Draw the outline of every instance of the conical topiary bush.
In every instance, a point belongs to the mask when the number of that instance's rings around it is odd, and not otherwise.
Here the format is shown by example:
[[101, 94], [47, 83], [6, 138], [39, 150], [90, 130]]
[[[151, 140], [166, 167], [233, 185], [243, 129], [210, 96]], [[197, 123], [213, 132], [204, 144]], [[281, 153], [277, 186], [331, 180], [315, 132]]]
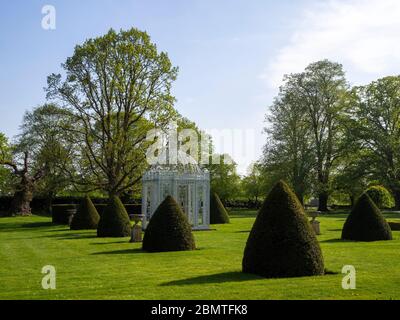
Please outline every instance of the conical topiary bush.
[[324, 275], [324, 265], [322, 253], [316, 237], [305, 214], [303, 207], [296, 196], [286, 183], [282, 181], [276, 184], [268, 196], [259, 212], [247, 242], [243, 259], [243, 272], [255, 274], [268, 278], [281, 278], [296, 277], [320, 275]]
[[97, 229], [100, 217], [96, 209], [89, 196], [85, 196], [87, 197], [83, 198], [78, 208], [76, 213], [73, 217], [70, 226], [70, 230], [76, 230]]
[[342, 240], [364, 241], [368, 242], [375, 241], [392, 240], [392, 235], [390, 227], [379, 209], [365, 192], [359, 199], [345, 222], [342, 232]]
[[195, 250], [195, 243], [190, 224], [185, 214], [177, 202], [169, 195], [159, 206], [153, 215], [146, 229], [143, 240], [143, 250], [150, 252], [184, 251]]
[[210, 224], [228, 224], [230, 221], [227, 211], [219, 197], [215, 192], [212, 192], [210, 198]]
[[98, 225], [97, 232], [98, 237], [125, 237], [131, 235], [131, 226], [130, 222], [129, 217], [125, 208], [118, 196], [114, 196], [110, 198], [110, 199], [108, 204], [101, 217]]

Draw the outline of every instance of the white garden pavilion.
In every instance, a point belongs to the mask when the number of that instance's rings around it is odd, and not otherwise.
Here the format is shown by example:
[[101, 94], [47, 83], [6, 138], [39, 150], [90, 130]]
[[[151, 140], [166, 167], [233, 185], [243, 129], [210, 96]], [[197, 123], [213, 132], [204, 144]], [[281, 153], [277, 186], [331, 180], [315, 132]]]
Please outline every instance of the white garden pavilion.
[[[173, 197], [181, 206], [194, 230], [205, 230], [209, 229], [210, 219], [210, 177], [209, 172], [205, 169], [201, 169], [194, 159], [182, 151], [178, 150], [176, 163], [172, 164], [168, 162], [169, 157], [163, 157], [168, 160], [166, 164], [155, 164], [145, 173], [142, 179], [142, 199], [143, 229], [145, 229], [155, 211], [165, 198], [169, 195]], [[168, 147], [161, 153], [160, 160], [163, 152], [168, 152]]]

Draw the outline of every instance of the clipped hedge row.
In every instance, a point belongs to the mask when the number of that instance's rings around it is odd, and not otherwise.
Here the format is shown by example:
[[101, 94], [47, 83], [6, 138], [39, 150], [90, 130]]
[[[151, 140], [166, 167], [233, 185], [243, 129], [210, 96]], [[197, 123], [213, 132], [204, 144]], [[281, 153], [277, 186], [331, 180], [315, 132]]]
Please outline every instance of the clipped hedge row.
[[77, 205], [73, 204], [63, 204], [59, 205], [53, 205], [52, 208], [52, 222], [55, 224], [59, 224], [68, 225], [70, 222], [71, 217], [77, 209]]
[[257, 209], [261, 208], [263, 202], [262, 201], [244, 200], [224, 200], [226, 201], [222, 201], [225, 207], [243, 209]]
[[400, 231], [400, 221], [389, 221], [388, 223], [392, 231]]
[[[31, 203], [32, 210], [36, 215], [37, 213], [44, 214], [52, 214], [48, 212], [49, 203], [49, 199], [42, 197], [34, 197]], [[78, 205], [81, 203], [82, 197], [57, 197], [52, 200], [52, 205]], [[13, 197], [11, 196], [0, 196], [0, 212], [7, 212], [10, 208]], [[132, 209], [126, 209], [138, 212], [141, 208], [140, 200], [125, 200], [124, 202], [125, 206], [129, 207], [132, 206]], [[106, 205], [109, 199], [105, 198], [91, 198], [93, 202], [97, 205]]]
[[[52, 206], [52, 213], [53, 223], [60, 224], [69, 224], [70, 214], [68, 210], [77, 208], [77, 205], [73, 204], [57, 204]], [[137, 204], [124, 204], [124, 206], [128, 214], [128, 215], [133, 214], [141, 214], [141, 205]], [[94, 205], [100, 217], [102, 216], [104, 212], [107, 208], [107, 204], [100, 203], [95, 203]]]

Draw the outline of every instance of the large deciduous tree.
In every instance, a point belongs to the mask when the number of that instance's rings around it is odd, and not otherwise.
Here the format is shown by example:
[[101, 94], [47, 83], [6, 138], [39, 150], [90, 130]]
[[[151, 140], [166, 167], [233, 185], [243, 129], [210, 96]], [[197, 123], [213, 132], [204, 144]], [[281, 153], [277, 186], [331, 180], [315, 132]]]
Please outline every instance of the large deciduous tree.
[[310, 184], [311, 174], [314, 164], [313, 143], [311, 127], [308, 115], [304, 106], [300, 103], [297, 94], [296, 84], [289, 76], [285, 85], [281, 87], [279, 95], [274, 101], [266, 120], [267, 125], [265, 131], [268, 137], [268, 141], [264, 148], [262, 163], [264, 171], [270, 178], [270, 183], [274, 184], [279, 180], [284, 179], [290, 183], [302, 204], [304, 203], [304, 197], [307, 191], [310, 191]]
[[377, 80], [366, 86], [357, 87], [352, 90], [353, 94], [351, 118], [352, 122], [352, 137], [360, 143], [361, 147], [364, 151], [364, 156], [359, 160], [368, 164], [365, 171], [380, 181], [391, 190], [395, 198], [396, 208], [400, 209], [400, 76], [392, 76]]
[[34, 161], [36, 167], [41, 167], [46, 168], [43, 177], [38, 182], [36, 188], [36, 194], [47, 198], [47, 209], [51, 209], [52, 201], [57, 193], [70, 186], [70, 182], [66, 173], [66, 169], [72, 171], [73, 162], [72, 158], [74, 146], [71, 144], [65, 129], [70, 128], [74, 125], [69, 112], [52, 104], [45, 104], [25, 113], [21, 129], [22, 131], [19, 137], [19, 145], [25, 150], [29, 150], [30, 156]]
[[303, 139], [311, 139], [311, 145], [314, 167], [313, 169], [316, 173], [316, 191], [319, 196], [319, 211], [328, 211], [328, 201], [330, 190], [331, 176], [336, 163], [347, 150], [347, 144], [344, 142], [345, 138], [345, 128], [343, 124], [343, 120], [346, 114], [346, 100], [348, 87], [342, 65], [325, 60], [308, 65], [304, 72], [287, 76], [284, 91], [285, 97], [290, 97], [290, 104], [295, 105], [295, 109], [300, 112], [296, 116], [300, 122], [305, 121], [311, 132]]
[[342, 65], [325, 60], [310, 64], [298, 78], [300, 101], [307, 111], [313, 135], [314, 153], [316, 163], [317, 181], [317, 189], [319, 196], [319, 211], [328, 211], [328, 202], [330, 187], [330, 180], [332, 171], [336, 160], [339, 160], [346, 150], [346, 143], [343, 143], [345, 136], [345, 129], [343, 125], [343, 118], [345, 114], [347, 104], [345, 102], [348, 87]]
[[172, 82], [176, 79], [178, 69], [173, 67], [166, 53], [159, 53], [147, 33], [134, 29], [117, 32], [110, 30], [106, 35], [93, 39], [87, 40], [84, 44], [76, 46], [74, 53], [63, 65], [67, 78], [63, 80], [61, 75], [54, 74], [48, 77], [48, 97], [57, 101], [71, 111], [76, 122], [74, 130], [76, 148], [81, 157], [80, 179], [84, 181], [86, 176], [90, 176], [97, 189], [103, 190], [111, 196], [120, 194], [137, 184], [141, 177], [142, 169], [145, 162], [146, 134], [149, 128], [165, 125], [175, 113], [173, 106], [174, 100], [170, 92]]
[[1, 136], [0, 143], [0, 164], [10, 169], [12, 174], [15, 178], [15, 185], [13, 186], [14, 192], [10, 210], [8, 211], [8, 215], [31, 215], [31, 210], [30, 203], [31, 203], [37, 182], [42, 178], [45, 172], [45, 167], [37, 167], [33, 162], [28, 151], [24, 149], [22, 144], [9, 145], [4, 136]]

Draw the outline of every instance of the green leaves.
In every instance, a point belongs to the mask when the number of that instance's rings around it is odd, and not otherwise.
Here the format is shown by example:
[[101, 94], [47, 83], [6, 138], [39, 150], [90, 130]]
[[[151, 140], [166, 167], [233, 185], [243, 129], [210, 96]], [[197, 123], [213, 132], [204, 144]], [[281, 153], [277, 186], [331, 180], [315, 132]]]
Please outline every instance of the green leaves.
[[266, 129], [270, 140], [264, 151], [264, 164], [273, 174], [276, 179], [287, 179], [294, 188], [298, 196], [301, 200], [305, 193], [311, 190], [309, 181], [314, 180], [315, 191], [320, 194], [329, 192], [330, 176], [338, 158], [344, 152], [344, 128], [342, 120], [346, 106], [343, 101], [346, 96], [347, 83], [344, 77], [344, 73], [341, 65], [327, 60], [323, 60], [309, 65], [304, 72], [297, 74], [290, 74], [285, 77], [285, 83], [280, 89], [279, 94], [271, 108], [271, 115], [267, 119], [269, 125]]
[[352, 110], [353, 127], [352, 134], [353, 139], [357, 139], [363, 148], [369, 152], [368, 160], [370, 164], [368, 171], [388, 187], [389, 187], [395, 196], [399, 203], [400, 184], [400, 77], [386, 77], [373, 82], [366, 86], [353, 88], [353, 96], [354, 106]]
[[8, 142], [8, 140], [6, 136], [2, 133], [0, 131], [0, 162], [9, 161], [11, 161], [12, 156], [11, 153], [11, 148]]
[[126, 31], [121, 30], [117, 32], [112, 29], [105, 35], [89, 40], [75, 47], [74, 53], [63, 65], [67, 77], [63, 81], [60, 75], [51, 75], [48, 79], [48, 96], [70, 109], [76, 119], [77, 127], [75, 131], [79, 160], [80, 170], [83, 174], [82, 181], [87, 177], [96, 187], [112, 194], [118, 194], [133, 186], [139, 181], [145, 165], [145, 149], [147, 145], [144, 138], [149, 127], [163, 126], [177, 114], [173, 106], [175, 99], [170, 92], [172, 82], [176, 79], [178, 69], [173, 67], [166, 53], [157, 51], [156, 45], [152, 43], [148, 34], [137, 29], [133, 28]]

